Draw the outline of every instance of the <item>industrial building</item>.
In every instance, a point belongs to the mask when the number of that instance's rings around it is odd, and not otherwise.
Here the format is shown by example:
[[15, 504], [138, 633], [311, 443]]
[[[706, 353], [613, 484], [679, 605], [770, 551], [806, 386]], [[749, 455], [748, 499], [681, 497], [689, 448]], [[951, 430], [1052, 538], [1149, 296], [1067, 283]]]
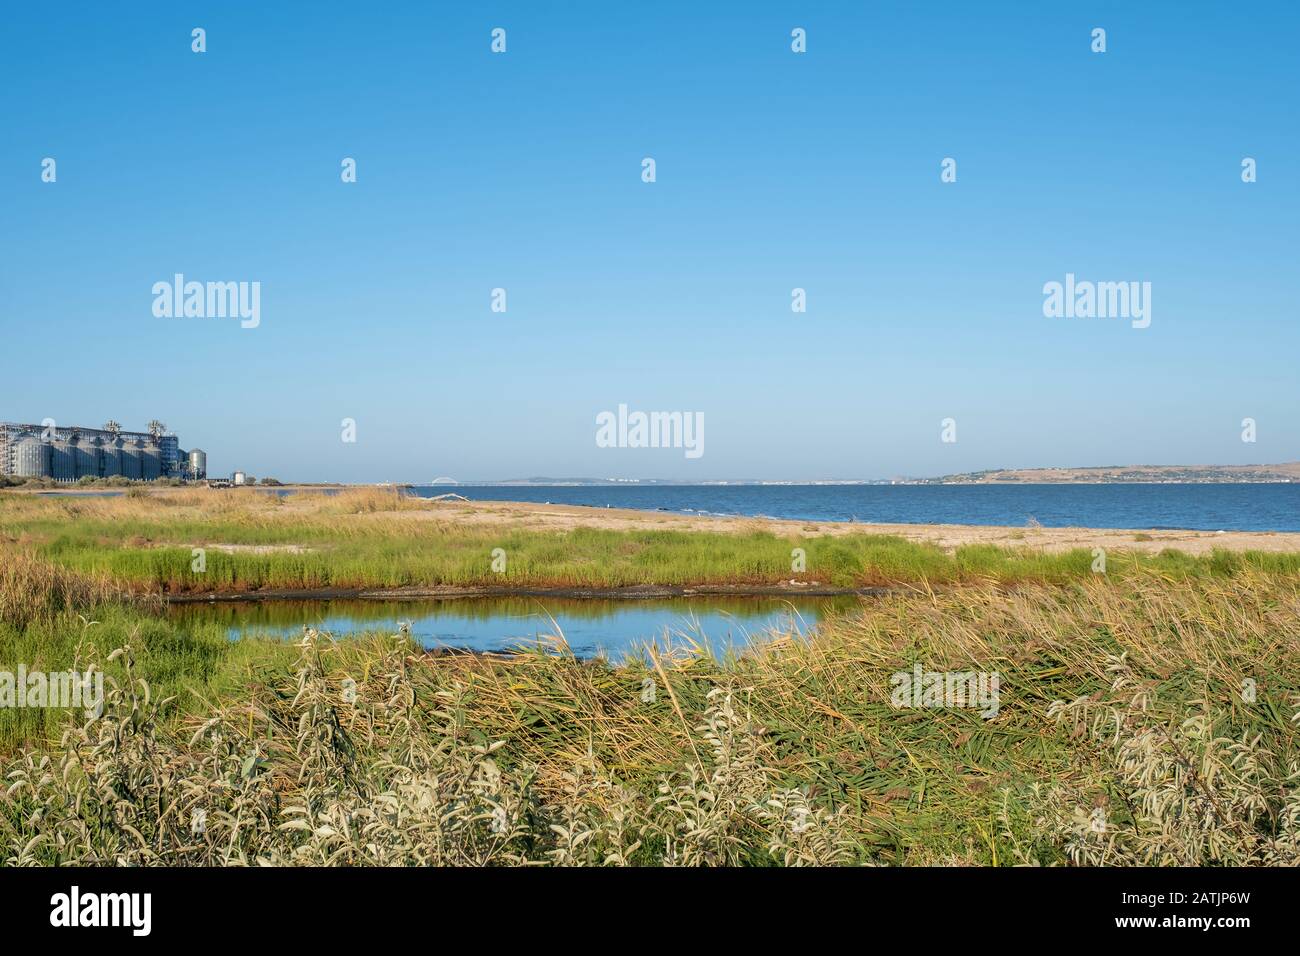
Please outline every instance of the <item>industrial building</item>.
[[206, 477], [206, 454], [201, 450], [182, 451], [177, 435], [167, 432], [165, 424], [155, 420], [150, 422], [144, 432], [124, 432], [116, 422], [110, 421], [101, 428], [74, 426], [39, 425], [0, 422], [0, 474], [13, 477], [46, 478], [65, 483], [73, 483], [84, 477], [104, 478], [115, 477], [146, 481], [167, 477], [198, 479]]

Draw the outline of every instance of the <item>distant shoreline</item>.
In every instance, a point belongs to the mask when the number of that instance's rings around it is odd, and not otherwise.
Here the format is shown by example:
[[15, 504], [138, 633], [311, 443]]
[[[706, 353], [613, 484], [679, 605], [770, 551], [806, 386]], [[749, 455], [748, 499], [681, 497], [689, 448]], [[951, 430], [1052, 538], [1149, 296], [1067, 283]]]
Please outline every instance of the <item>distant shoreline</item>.
[[789, 487], [929, 485], [1126, 484], [1280, 484], [1300, 482], [1300, 461], [1273, 464], [1221, 465], [1118, 465], [1051, 468], [999, 468], [929, 477], [900, 475], [879, 479], [855, 479], [813, 478], [794, 480], [750, 479], [744, 478], [703, 481], [646, 478], [606, 479], [587, 477], [554, 478], [549, 476], [507, 480], [455, 482], [444, 480], [427, 483], [409, 482], [416, 487], [667, 487], [785, 486]]
[[966, 545], [989, 545], [1057, 553], [1078, 549], [1156, 553], [1169, 547], [1196, 556], [1217, 550], [1300, 553], [1300, 532], [1134, 528], [1059, 527], [962, 524], [807, 520], [771, 517], [687, 514], [677, 512], [501, 500], [475, 500], [467, 502], [430, 502], [430, 508], [402, 514], [408, 520], [449, 518], [463, 526], [496, 526], [568, 531], [581, 527], [623, 531], [664, 530], [695, 532], [748, 533], [759, 529], [781, 536], [830, 536], [870, 534], [893, 536], [914, 542], [937, 545], [949, 554]]
[[[634, 488], [692, 487], [705, 488], [736, 487], [887, 487], [970, 486], [1083, 485], [1136, 485], [1285, 484], [1300, 483], [1300, 478], [1272, 478], [1268, 479], [1132, 480], [961, 480], [927, 479], [891, 481], [814, 481], [633, 481], [612, 483], [594, 482], [462, 482], [455, 485], [442, 484], [402, 483], [399, 487], [434, 488], [568, 488], [572, 487], [595, 488]], [[331, 487], [384, 487], [388, 484], [362, 484]], [[306, 489], [327, 486], [302, 486]]]
[[[353, 483], [285, 484], [274, 486], [241, 486], [212, 490], [216, 492], [303, 492], [369, 488], [526, 488], [644, 488], [809, 487], [952, 487], [1099, 486], [1103, 485], [1166, 486], [1219, 485], [1280, 485], [1300, 483], [1300, 478], [1250, 480], [1044, 481], [1023, 481], [1001, 480], [966, 481], [926, 480], [887, 482], [864, 481], [716, 482], [630, 482], [613, 484], [568, 482], [542, 483], [496, 482], [463, 482], [456, 485], [430, 485], [417, 482], [389, 483], [357, 482]], [[158, 486], [143, 482], [133, 486], [19, 486], [0, 488], [0, 493], [102, 496], [106, 493], [123, 494], [131, 487], [162, 490], [166, 488], [209, 490], [201, 483], [184, 486]]]
[[[1027, 486], [1150, 485], [1243, 485], [1300, 483], [1300, 461], [1273, 465], [1216, 466], [1130, 466], [1101, 468], [1035, 469], [1001, 469], [926, 478], [864, 479], [809, 479], [793, 480], [737, 479], [693, 481], [648, 478], [608, 480], [591, 478], [486, 480], [421, 482], [417, 481], [379, 482], [284, 482], [273, 485], [247, 485], [216, 489], [222, 491], [314, 491], [350, 488], [443, 488], [452, 493], [456, 488], [620, 488], [835, 487]], [[0, 486], [0, 492], [80, 494], [101, 494], [106, 491], [123, 492], [133, 487], [148, 488], [175, 487], [148, 482], [140, 482], [129, 486], [100, 484], [55, 484]], [[179, 487], [206, 488], [204, 481], [196, 481]]]

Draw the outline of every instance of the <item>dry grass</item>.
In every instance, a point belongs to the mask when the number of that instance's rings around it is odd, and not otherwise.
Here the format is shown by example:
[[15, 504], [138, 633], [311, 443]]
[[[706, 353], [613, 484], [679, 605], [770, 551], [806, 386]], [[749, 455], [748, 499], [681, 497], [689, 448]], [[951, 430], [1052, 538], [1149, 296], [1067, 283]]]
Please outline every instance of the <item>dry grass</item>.
[[106, 574], [83, 574], [68, 570], [24, 552], [0, 551], [0, 622], [21, 630], [36, 620], [90, 608], [122, 596], [123, 592]]
[[[684, 652], [618, 667], [572, 658], [561, 644], [509, 659], [418, 654], [402, 636], [340, 643], [309, 633], [295, 669], [268, 665], [246, 692], [225, 696], [203, 717], [177, 721], [128, 667], [102, 719], [68, 727], [59, 748], [27, 750], [8, 762], [0, 822], [9, 863], [158, 864], [547, 864], [1056, 863], [1300, 864], [1296, 700], [1300, 675], [1300, 585], [1294, 577], [1244, 572], [1223, 580], [1142, 574], [1121, 582], [1086, 579], [1066, 587], [965, 585], [940, 594], [921, 589], [863, 605], [859, 613], [824, 623], [815, 639], [780, 638], [728, 663]], [[992, 721], [969, 709], [894, 709], [890, 702], [889, 675], [917, 662], [929, 670], [998, 671], [1002, 706]], [[1098, 807], [1106, 807], [1104, 832], [1079, 831]]]
[[[527, 526], [526, 522], [487, 524], [467, 520], [463, 512], [376, 488], [355, 488], [331, 494], [303, 492], [282, 496], [251, 490], [230, 491], [172, 490], [135, 498], [40, 498], [28, 495], [0, 495], [0, 549], [7, 541], [62, 567], [92, 575], [104, 575], [140, 593], [207, 594], [275, 590], [421, 588], [444, 586], [499, 588], [609, 588], [641, 585], [762, 587], [819, 584], [845, 588], [950, 582], [1061, 582], [1093, 575], [1094, 556], [1089, 549], [1050, 551], [1028, 546], [1004, 547], [975, 543], [954, 547], [859, 531], [808, 535], [797, 527], [755, 521], [726, 523], [723, 530], [683, 530], [659, 526], [643, 515], [640, 525], [618, 529], [573, 523], [563, 528]], [[1300, 573], [1300, 553], [1218, 551], [1195, 558], [1173, 550], [1155, 554], [1113, 549], [1107, 554], [1106, 572], [1115, 577], [1150, 568], [1192, 575], [1229, 575], [1249, 569]], [[193, 566], [193, 548], [209, 550], [201, 571]], [[600, 523], [594, 510], [572, 519]], [[804, 552], [795, 571], [795, 548]]]

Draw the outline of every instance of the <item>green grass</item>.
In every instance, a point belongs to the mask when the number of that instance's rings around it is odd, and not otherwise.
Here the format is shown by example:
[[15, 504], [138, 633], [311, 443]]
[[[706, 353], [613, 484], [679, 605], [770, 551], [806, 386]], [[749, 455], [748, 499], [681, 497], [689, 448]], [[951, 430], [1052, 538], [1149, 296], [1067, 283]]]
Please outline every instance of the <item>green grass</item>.
[[[490, 528], [400, 513], [422, 507], [366, 495], [300, 503], [184, 495], [89, 501], [0, 497], [0, 668], [59, 671], [98, 661], [120, 686], [149, 686], [151, 705], [120, 692], [109, 719], [83, 724], [73, 712], [0, 708], [0, 761], [6, 774], [0, 828], [18, 863], [199, 863], [659, 862], [1096, 863], [1300, 863], [1300, 797], [1287, 765], [1300, 750], [1300, 556], [1219, 551], [1209, 555], [1109, 553], [1106, 575], [1093, 574], [1090, 551], [1056, 554], [973, 545], [953, 551], [878, 535], [784, 537], [759, 529], [727, 533]], [[727, 659], [688, 654], [618, 667], [540, 650], [509, 659], [461, 656], [434, 659], [386, 634], [327, 644], [295, 670], [296, 647], [274, 640], [229, 641], [221, 625], [163, 616], [156, 591], [504, 583], [489, 567], [493, 547], [508, 553], [507, 584], [774, 583], [795, 576], [839, 585], [898, 584], [894, 592], [822, 620], [812, 641], [786, 636]], [[917, 662], [932, 671], [998, 671], [1002, 700], [996, 720], [962, 709], [893, 709], [888, 676]], [[207, 574], [191, 574], [189, 547], [217, 544], [296, 544], [313, 552], [227, 555], [209, 549]], [[370, 819], [365, 839], [343, 840], [336, 826], [297, 827], [301, 808], [333, 821]], [[1098, 840], [1069, 821], [1108, 806], [1113, 829]], [[185, 824], [193, 808], [212, 808], [213, 832], [195, 841]], [[788, 806], [816, 821], [811, 833], [789, 831]], [[807, 573], [789, 573], [791, 547], [807, 550]], [[339, 697], [345, 679], [360, 686], [360, 704]], [[574, 828], [594, 834], [578, 847], [559, 838]], [[119, 783], [128, 780], [135, 800], [121, 801]], [[640, 694], [648, 679], [658, 690], [649, 703]], [[209, 717], [220, 733], [194, 732]]]
[[[84, 670], [86, 660], [103, 660], [112, 649], [129, 645], [136, 652], [139, 671], [157, 695], [175, 698], [174, 714], [201, 712], [223, 697], [245, 690], [265, 666], [286, 666], [293, 658], [292, 648], [275, 640], [230, 641], [224, 628], [215, 624], [178, 626], [160, 616], [137, 608], [108, 603], [83, 614], [70, 613], [34, 621], [23, 627], [0, 621], [0, 669], [13, 670], [19, 661], [30, 671], [60, 672], [71, 669]], [[52, 745], [69, 722], [68, 712], [46, 708], [0, 708], [0, 751], [9, 751], [22, 744]], [[107, 673], [121, 678], [121, 664], [104, 664]]]
[[[1137, 571], [1122, 579], [1090, 576], [1062, 585], [961, 584], [944, 591], [902, 590], [823, 624], [814, 640], [783, 638], [727, 661], [689, 655], [621, 667], [540, 651], [509, 659], [462, 656], [433, 659], [396, 640], [314, 641], [296, 668], [279, 648], [189, 639], [121, 610], [105, 616], [100, 650], [128, 638], [140, 677], [146, 667], [174, 688], [202, 682], [202, 691], [158, 711], [119, 694], [108, 721], [91, 722], [45, 773], [38, 746], [6, 762], [11, 793], [0, 799], [0, 834], [18, 862], [113, 864], [331, 863], [372, 864], [591, 862], [976, 864], [1071, 863], [1295, 865], [1300, 862], [1300, 790], [1290, 773], [1300, 746], [1300, 580], [1233, 566], [1223, 576]], [[890, 675], [915, 663], [934, 671], [997, 671], [1001, 677], [1000, 712], [990, 721], [967, 709], [895, 709], [890, 702]], [[30, 650], [61, 639], [70, 611], [27, 625]], [[1099, 836], [1074, 823], [1104, 806], [1108, 829]], [[188, 829], [193, 808], [208, 809], [209, 830], [197, 840]], [[135, 799], [123, 802], [111, 783], [129, 779]], [[355, 701], [339, 696], [345, 680], [356, 681]], [[640, 694], [648, 678], [657, 684], [654, 700]]]
[[[432, 515], [409, 515], [423, 506], [370, 491], [330, 497], [304, 495], [289, 505], [271, 496], [213, 499], [191, 492], [147, 496], [143, 499], [43, 499], [0, 495], [0, 535], [61, 566], [86, 575], [106, 575], [138, 592], [199, 593], [275, 589], [349, 589], [447, 585], [579, 587], [715, 584], [771, 585], [795, 579], [841, 587], [990, 580], [1000, 582], [1063, 582], [1092, 574], [1093, 554], [1084, 548], [1058, 554], [973, 544], [948, 553], [938, 546], [875, 534], [781, 536], [768, 531], [712, 532], [578, 528], [564, 532], [452, 523]], [[1212, 576], [1250, 570], [1300, 574], [1300, 554], [1237, 553], [1198, 558], [1167, 550], [1155, 555], [1119, 551], [1108, 555], [1108, 574], [1123, 575], [1139, 568]], [[806, 551], [806, 571], [792, 572], [792, 549]], [[195, 547], [206, 549], [206, 570], [191, 570]], [[301, 549], [223, 552], [216, 545]], [[493, 571], [493, 550], [505, 551], [506, 572]]]

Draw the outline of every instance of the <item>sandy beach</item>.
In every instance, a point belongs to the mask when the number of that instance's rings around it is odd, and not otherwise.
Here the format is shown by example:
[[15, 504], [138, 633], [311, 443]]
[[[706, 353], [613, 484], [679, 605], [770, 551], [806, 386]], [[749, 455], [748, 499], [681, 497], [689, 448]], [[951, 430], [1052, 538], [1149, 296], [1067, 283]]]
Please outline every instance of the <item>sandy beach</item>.
[[764, 530], [780, 535], [791, 534], [833, 536], [865, 533], [897, 536], [912, 541], [932, 543], [950, 551], [962, 545], [983, 544], [1057, 552], [1078, 548], [1137, 551], [1155, 553], [1170, 547], [1196, 556], [1216, 549], [1300, 552], [1300, 532], [1221, 532], [1166, 530], [1019, 527], [940, 524], [876, 524], [857, 522], [813, 522], [777, 519], [711, 517], [621, 509], [607, 509], [562, 505], [491, 501], [467, 502], [446, 500], [429, 503], [425, 510], [401, 512], [404, 518], [453, 520], [468, 525], [506, 525], [536, 530], [564, 530], [583, 526], [615, 530], [649, 529], [725, 532], [750, 532]]

